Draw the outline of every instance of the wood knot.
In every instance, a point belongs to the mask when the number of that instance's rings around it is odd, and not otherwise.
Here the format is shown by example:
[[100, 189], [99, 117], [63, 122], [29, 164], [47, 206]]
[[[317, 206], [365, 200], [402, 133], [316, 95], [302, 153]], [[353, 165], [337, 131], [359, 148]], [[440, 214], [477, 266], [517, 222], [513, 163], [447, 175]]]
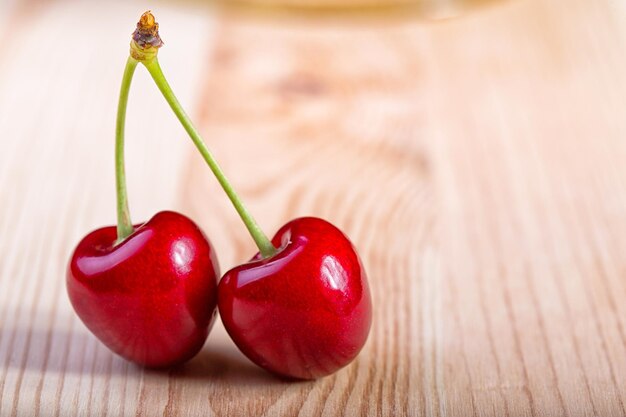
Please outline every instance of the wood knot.
[[318, 78], [309, 74], [294, 74], [289, 77], [278, 84], [278, 91], [283, 94], [291, 95], [316, 96], [324, 94], [327, 89], [324, 83]]

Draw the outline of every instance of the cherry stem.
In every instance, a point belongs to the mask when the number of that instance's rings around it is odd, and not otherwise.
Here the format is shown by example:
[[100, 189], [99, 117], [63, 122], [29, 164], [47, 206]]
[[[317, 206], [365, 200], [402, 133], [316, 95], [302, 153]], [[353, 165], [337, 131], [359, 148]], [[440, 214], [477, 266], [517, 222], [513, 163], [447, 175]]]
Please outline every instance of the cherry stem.
[[248, 211], [221, 169], [177, 99], [172, 90], [163, 73], [156, 56], [154, 58], [141, 61], [147, 69], [166, 100], [195, 145], [227, 195], [241, 218], [259, 249], [261, 254], [264, 258], [272, 256], [276, 253], [276, 249], [268, 238], [263, 232], [253, 217]]
[[117, 239], [116, 244], [120, 243], [134, 231], [130, 216], [128, 205], [127, 190], [125, 174], [124, 144], [124, 140], [126, 113], [129, 93], [132, 80], [138, 61], [129, 56], [125, 68], [120, 91], [118, 106], [115, 136], [116, 135], [115, 154], [117, 209]]

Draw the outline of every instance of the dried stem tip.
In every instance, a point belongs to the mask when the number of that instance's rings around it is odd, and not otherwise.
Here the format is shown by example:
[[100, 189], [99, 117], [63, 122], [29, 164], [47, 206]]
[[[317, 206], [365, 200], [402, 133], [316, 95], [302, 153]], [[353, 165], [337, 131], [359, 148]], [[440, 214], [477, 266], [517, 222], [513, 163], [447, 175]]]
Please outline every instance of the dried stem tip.
[[142, 15], [132, 36], [133, 41], [141, 48], [144, 49], [152, 47], [157, 48], [161, 47], [163, 44], [158, 31], [159, 26], [155, 19], [154, 15], [149, 10], [142, 14]]
[[155, 18], [152, 14], [151, 11], [148, 11], [143, 14], [142, 15], [139, 22], [138, 23], [138, 28], [145, 30], [158, 29], [158, 25], [156, 22]]

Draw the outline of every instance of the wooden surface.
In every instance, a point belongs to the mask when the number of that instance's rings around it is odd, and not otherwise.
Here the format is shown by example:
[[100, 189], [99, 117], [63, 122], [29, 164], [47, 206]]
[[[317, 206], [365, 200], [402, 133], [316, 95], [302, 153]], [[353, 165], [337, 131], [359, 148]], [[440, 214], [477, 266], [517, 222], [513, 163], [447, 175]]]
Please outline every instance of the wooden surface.
[[[404, 16], [358, 18], [318, 17], [303, 18], [218, 10], [191, 4], [150, 3], [160, 22], [166, 46], [161, 53], [162, 66], [236, 187], [269, 234], [294, 216], [311, 214], [327, 218], [342, 228], [357, 245], [370, 276], [375, 312], [369, 342], [354, 363], [334, 375], [314, 382], [283, 382], [257, 368], [240, 355], [218, 322], [201, 353], [184, 367], [167, 372], [147, 371], [121, 360], [100, 344], [74, 315], [64, 289], [64, 271], [72, 248], [86, 232], [114, 221], [113, 136], [116, 100], [132, 22], [148, 3], [109, 2], [97, 5], [102, 23], [92, 27], [94, 2], [4, 2], [0, 2], [0, 393], [0, 415], [89, 416], [381, 415], [386, 416], [626, 416], [626, 4], [621, 0], [516, 1], [492, 3], [448, 21], [427, 21]], [[175, 209], [194, 217], [216, 245], [223, 271], [249, 258], [255, 248], [230, 206], [144, 72], [139, 70], [130, 97], [127, 154], [131, 210], [136, 221], [163, 209]]]

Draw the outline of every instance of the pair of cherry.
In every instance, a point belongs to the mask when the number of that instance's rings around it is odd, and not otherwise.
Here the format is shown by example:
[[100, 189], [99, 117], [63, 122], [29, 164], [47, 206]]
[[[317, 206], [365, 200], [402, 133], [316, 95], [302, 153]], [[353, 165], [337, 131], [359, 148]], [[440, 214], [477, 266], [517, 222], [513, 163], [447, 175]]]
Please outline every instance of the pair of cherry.
[[[118, 225], [99, 229], [82, 238], [71, 258], [67, 275], [68, 294], [75, 310], [87, 327], [110, 349], [127, 359], [149, 367], [170, 367], [189, 360], [202, 348], [215, 319], [218, 307], [225, 328], [241, 351], [252, 361], [271, 372], [287, 377], [309, 379], [327, 375], [352, 362], [365, 343], [371, 324], [371, 301], [365, 272], [354, 247], [340, 229], [321, 219], [309, 217], [292, 220], [281, 228], [271, 241], [265, 236], [230, 185], [175, 97], [159, 66], [157, 52], [162, 43], [158, 33], [158, 25], [149, 11], [141, 17], [131, 43], [131, 51], [122, 82], [116, 132], [116, 168], [118, 207]], [[233, 267], [218, 283], [219, 269], [214, 249], [200, 228], [189, 218], [171, 211], [159, 212], [147, 222], [135, 226], [131, 223], [127, 203], [123, 153], [126, 106], [132, 77], [138, 62], [145, 66], [234, 205], [260, 250], [248, 263]]]

